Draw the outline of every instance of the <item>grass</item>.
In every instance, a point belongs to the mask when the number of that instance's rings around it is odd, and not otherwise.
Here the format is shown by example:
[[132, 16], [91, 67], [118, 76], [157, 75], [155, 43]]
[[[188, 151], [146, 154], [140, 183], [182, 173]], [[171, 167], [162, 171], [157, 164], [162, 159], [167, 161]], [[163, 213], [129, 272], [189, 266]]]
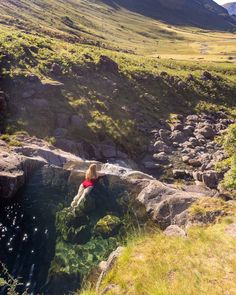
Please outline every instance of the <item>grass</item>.
[[[31, 112], [10, 112], [6, 120], [6, 133], [13, 133], [19, 129], [24, 129], [32, 135], [44, 138], [54, 136], [54, 113], [65, 113], [70, 116], [75, 115], [83, 116], [87, 127], [83, 130], [69, 130], [68, 135], [71, 139], [93, 141], [103, 137], [105, 142], [114, 142], [122, 147], [129, 154], [141, 155], [147, 148], [147, 137], [142, 130], [147, 123], [152, 127], [158, 118], [168, 118], [170, 113], [198, 112], [224, 109], [231, 113], [235, 105], [236, 81], [236, 63], [228, 58], [235, 56], [235, 34], [227, 32], [209, 31], [191, 27], [169, 25], [124, 9], [113, 10], [102, 2], [71, 1], [66, 4], [54, 0], [35, 2], [23, 0], [20, 8], [10, 9], [8, 1], [2, 1], [0, 5], [2, 12], [0, 27], [0, 61], [3, 77], [14, 79], [32, 73], [44, 80], [58, 80], [64, 83], [63, 97], [50, 97], [48, 112], [30, 117]], [[97, 70], [101, 54], [112, 58], [119, 66], [119, 73], [111, 76], [111, 73]], [[213, 81], [201, 81], [202, 71], [210, 71], [217, 79]], [[54, 62], [59, 65], [61, 74], [56, 76], [51, 73], [51, 67]], [[186, 83], [185, 89], [177, 89], [178, 80]], [[189, 74], [193, 74], [195, 81], [188, 81]], [[166, 78], [160, 75], [164, 72], [168, 73]], [[167, 80], [172, 75], [173, 84]]]
[[[234, 250], [235, 238], [228, 236], [224, 231], [226, 223], [222, 223], [205, 228], [194, 227], [188, 230], [188, 239], [178, 238], [170, 238], [158, 233], [141, 237], [130, 242], [116, 265], [108, 275], [102, 285], [102, 289], [109, 284], [113, 284], [118, 285], [117, 292], [108, 291], [108, 294], [134, 294], [138, 295], [145, 294], [155, 295], [180, 294], [215, 294], [235, 294], [236, 288], [236, 275], [235, 271], [236, 263], [236, 255]], [[90, 292], [79, 294], [93, 294], [91, 290]]]
[[[235, 294], [236, 288], [236, 276], [235, 269], [236, 265], [235, 238], [225, 233], [225, 228], [236, 221], [236, 209], [235, 202], [226, 202], [221, 199], [211, 198], [204, 197], [194, 203], [190, 208], [190, 214], [191, 218], [220, 210], [225, 213], [221, 217], [216, 219], [214, 223], [207, 226], [192, 226], [187, 229], [187, 238], [175, 237], [168, 237], [154, 228], [150, 229], [145, 232], [139, 232], [134, 235], [129, 237], [127, 245], [115, 265], [104, 279], [101, 286], [100, 291], [112, 284], [117, 287], [106, 293], [112, 295], [118, 294], [152, 295], [212, 294], [216, 295], [226, 294], [231, 295]], [[87, 288], [76, 294], [84, 295], [91, 294], [96, 294], [92, 285], [87, 284]]]
[[218, 163], [216, 163], [216, 168], [217, 166], [218, 170], [227, 171], [224, 176], [224, 178], [222, 182], [221, 183], [221, 187], [224, 189], [228, 190], [235, 199], [236, 197], [236, 145], [236, 124], [234, 123], [229, 126], [224, 134], [219, 137], [218, 137], [217, 141], [223, 146], [225, 151], [227, 155], [227, 158], [222, 161]]

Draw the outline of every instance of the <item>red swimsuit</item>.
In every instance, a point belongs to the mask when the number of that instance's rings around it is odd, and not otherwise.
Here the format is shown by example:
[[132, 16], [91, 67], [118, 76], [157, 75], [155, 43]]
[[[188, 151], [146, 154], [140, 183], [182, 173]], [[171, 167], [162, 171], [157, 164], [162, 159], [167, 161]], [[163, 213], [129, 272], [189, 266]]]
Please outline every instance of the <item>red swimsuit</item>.
[[89, 180], [85, 179], [82, 184], [83, 184], [84, 188], [93, 187], [95, 184], [97, 179], [93, 179]]

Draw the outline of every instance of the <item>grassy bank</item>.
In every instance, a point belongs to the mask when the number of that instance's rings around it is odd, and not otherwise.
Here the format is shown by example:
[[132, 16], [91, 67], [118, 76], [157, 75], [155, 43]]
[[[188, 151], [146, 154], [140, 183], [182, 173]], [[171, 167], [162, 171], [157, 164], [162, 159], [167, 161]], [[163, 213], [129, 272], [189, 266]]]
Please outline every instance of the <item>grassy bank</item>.
[[[207, 227], [193, 227], [189, 229], [187, 238], [169, 237], [159, 233], [148, 234], [131, 240], [116, 265], [108, 275], [102, 285], [101, 290], [112, 284], [116, 286], [106, 294], [133, 294], [138, 295], [145, 294], [149, 295], [186, 294], [210, 294], [214, 295], [227, 294], [231, 295], [235, 294], [236, 288], [236, 275], [234, 270], [236, 266], [235, 243], [235, 237], [230, 236], [225, 230], [227, 226], [235, 220], [235, 218], [228, 218], [223, 222]], [[92, 289], [77, 294], [96, 294]]]

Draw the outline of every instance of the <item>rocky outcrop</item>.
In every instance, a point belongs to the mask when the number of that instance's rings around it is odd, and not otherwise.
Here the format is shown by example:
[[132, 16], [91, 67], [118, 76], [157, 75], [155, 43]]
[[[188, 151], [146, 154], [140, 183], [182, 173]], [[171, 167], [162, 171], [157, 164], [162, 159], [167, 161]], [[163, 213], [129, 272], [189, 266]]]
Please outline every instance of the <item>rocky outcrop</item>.
[[3, 198], [9, 198], [13, 197], [18, 190], [24, 185], [29, 177], [30, 177], [34, 170], [45, 165], [57, 166], [62, 168], [64, 164], [70, 161], [75, 160], [79, 160], [81, 159], [70, 154], [57, 149], [51, 146], [47, 142], [35, 138], [31, 138], [26, 136], [19, 136], [16, 138], [23, 146], [15, 147], [9, 147], [4, 141], [0, 140], [0, 196]]
[[172, 224], [177, 217], [179, 215], [192, 205], [192, 203], [204, 195], [201, 193], [191, 191], [187, 192], [182, 190], [177, 189], [170, 185], [164, 184], [158, 181], [154, 180], [148, 183], [141, 191], [138, 195], [137, 199], [140, 203], [144, 205], [146, 211], [159, 226], [163, 229], [167, 227]]

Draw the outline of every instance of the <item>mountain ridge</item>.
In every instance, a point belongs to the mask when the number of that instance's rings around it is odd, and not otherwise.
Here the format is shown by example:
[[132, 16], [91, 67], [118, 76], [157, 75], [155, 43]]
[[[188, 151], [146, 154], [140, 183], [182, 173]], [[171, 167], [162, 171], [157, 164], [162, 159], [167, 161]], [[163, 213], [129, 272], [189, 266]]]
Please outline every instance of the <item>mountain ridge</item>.
[[144, 2], [139, 0], [103, 0], [103, 2], [107, 4], [116, 9], [122, 7], [134, 12], [175, 25], [187, 25], [210, 29], [229, 29], [235, 26], [235, 21], [231, 19], [226, 9], [216, 3], [212, 0], [191, 1], [183, 0], [178, 1], [174, 0], [169, 0], [165, 1], [161, 0], [156, 1], [150, 0]]
[[223, 6], [226, 10], [227, 8], [228, 13], [231, 15], [236, 15], [236, 2], [230, 2], [223, 5]]

